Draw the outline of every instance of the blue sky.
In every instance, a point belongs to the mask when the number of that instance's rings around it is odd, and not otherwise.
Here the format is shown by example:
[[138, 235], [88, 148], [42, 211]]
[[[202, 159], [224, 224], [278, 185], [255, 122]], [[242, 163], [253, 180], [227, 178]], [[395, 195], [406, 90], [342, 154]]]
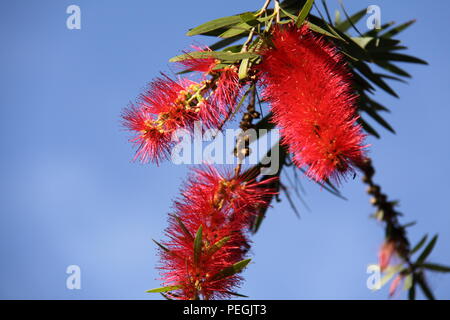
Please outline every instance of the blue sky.
[[[159, 286], [156, 249], [151, 239], [161, 239], [172, 201], [189, 168], [166, 163], [160, 167], [131, 162], [134, 153], [120, 124], [120, 112], [159, 71], [170, 71], [167, 60], [189, 46], [193, 40], [184, 35], [187, 29], [207, 20], [259, 8], [262, 1], [196, 1], [97, 0], [25, 1], [1, 1], [0, 7], [2, 48], [0, 52], [1, 119], [0, 140], [3, 152], [0, 161], [0, 299], [160, 299], [158, 295], [145, 294], [145, 290]], [[393, 110], [387, 117], [397, 131], [396, 136], [382, 130], [382, 140], [369, 139], [372, 146], [370, 153], [377, 168], [375, 179], [393, 199], [399, 199], [404, 222], [419, 221], [408, 233], [414, 244], [425, 233], [439, 233], [440, 239], [429, 260], [450, 265], [450, 213], [448, 208], [450, 151], [449, 147], [449, 43], [445, 40], [448, 21], [443, 13], [450, 12], [449, 1], [433, 1], [433, 5], [422, 1], [344, 1], [350, 13], [374, 3], [380, 6], [383, 20], [401, 22], [417, 17], [417, 23], [400, 36], [412, 54], [429, 61], [430, 66], [408, 65], [407, 69], [414, 77], [408, 85], [397, 83], [392, 84], [402, 98], [396, 99], [379, 92], [376, 98]], [[341, 188], [348, 201], [340, 200], [302, 178], [306, 191], [305, 199], [311, 208], [310, 213], [301, 207], [301, 220], [296, 217], [285, 200], [271, 209], [259, 233], [253, 237], [253, 261], [244, 275], [246, 280], [239, 292], [256, 299], [383, 299], [387, 297], [387, 289], [373, 292], [366, 288], [366, 265], [376, 262], [377, 250], [383, 239], [383, 227], [368, 217], [372, 210], [360, 178], [346, 182]], [[429, 274], [428, 280], [438, 298], [450, 299], [450, 274]], [[81, 6], [82, 30], [66, 29], [66, 9], [71, 3]], [[80, 265], [82, 290], [66, 290], [66, 267], [73, 264]], [[209, 39], [196, 38], [198, 42], [208, 43]], [[330, 0], [334, 8], [337, 2]]]

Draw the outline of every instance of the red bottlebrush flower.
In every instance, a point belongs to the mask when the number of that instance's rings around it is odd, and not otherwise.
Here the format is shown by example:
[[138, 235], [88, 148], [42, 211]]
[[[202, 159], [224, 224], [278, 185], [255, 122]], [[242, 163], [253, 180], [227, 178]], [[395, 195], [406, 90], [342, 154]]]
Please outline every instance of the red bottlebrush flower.
[[399, 274], [394, 278], [394, 279], [391, 284], [389, 290], [389, 296], [392, 297], [393, 297], [398, 288], [401, 283], [401, 282], [403, 279], [403, 275]]
[[[201, 297], [205, 299], [225, 298], [230, 296], [230, 291], [239, 284], [242, 279], [238, 274], [221, 278], [217, 276], [220, 271], [244, 259], [247, 251], [248, 243], [246, 232], [248, 225], [248, 217], [256, 212], [259, 206], [268, 205], [266, 198], [274, 192], [271, 188], [263, 188], [261, 183], [254, 181], [246, 181], [241, 177], [235, 177], [229, 172], [222, 173], [211, 167], [207, 167], [200, 169], [196, 169], [188, 180], [182, 192], [181, 198], [175, 202], [175, 213], [169, 217], [169, 226], [166, 231], [169, 241], [162, 243], [165, 249], [161, 249], [162, 275], [165, 286], [178, 286], [178, 289], [170, 293], [171, 297], [179, 299], [195, 299]], [[200, 253], [196, 260], [194, 245], [194, 238], [201, 225], [202, 229], [202, 241]]]
[[[212, 52], [210, 48], [206, 46], [204, 48], [193, 46], [196, 51], [193, 52], [202, 52], [206, 54], [202, 57], [197, 59], [193, 54], [191, 58], [180, 61], [179, 63], [185, 71], [194, 71], [201, 72], [204, 78], [210, 75], [213, 84], [212, 88], [211, 97], [213, 104], [221, 106], [229, 112], [233, 110], [240, 91], [239, 77], [237, 67], [233, 65], [221, 67], [223, 68], [217, 67], [220, 65], [221, 61], [213, 57], [208, 57], [208, 52]], [[189, 52], [185, 53], [189, 56]]]
[[[183, 71], [195, 71], [204, 73], [206, 75], [212, 72], [212, 70], [221, 62], [213, 57], [208, 57], [208, 56], [200, 58], [195, 58], [193, 54], [190, 58], [183, 60], [178, 62], [181, 67], [182, 67]], [[195, 51], [192, 52], [205, 52], [206, 53], [211, 51], [210, 48], [205, 46], [204, 48], [197, 46], [191, 46]], [[189, 56], [191, 52], [185, 52], [185, 54]]]
[[143, 162], [153, 161], [157, 163], [162, 160], [168, 158], [172, 145], [173, 147], [172, 136], [177, 129], [185, 129], [192, 130], [195, 121], [201, 121], [203, 126], [208, 128], [217, 127], [221, 124], [221, 120], [227, 113], [224, 106], [220, 105], [209, 97], [204, 97], [208, 92], [208, 81], [196, 82], [185, 79], [175, 81], [165, 76], [150, 83], [148, 89], [141, 95], [137, 105], [133, 105], [125, 110], [123, 114], [124, 126], [135, 133], [135, 137], [130, 140], [136, 144], [138, 149], [136, 153], [135, 159], [139, 158]]
[[395, 248], [395, 243], [392, 241], [385, 241], [382, 245], [379, 251], [378, 257], [379, 259], [380, 270], [383, 271], [389, 266], [390, 262], [396, 251]]
[[262, 53], [262, 61], [259, 67], [261, 73], [264, 97], [270, 102], [276, 124], [280, 127], [283, 140], [293, 155], [293, 160], [299, 168], [307, 166], [307, 175], [320, 182], [330, 178], [337, 182], [348, 173], [353, 171], [352, 167], [361, 163], [364, 159], [363, 146], [364, 135], [357, 123], [358, 118], [355, 114], [355, 102], [357, 97], [352, 92], [350, 75], [345, 65], [343, 57], [334, 46], [312, 33], [305, 24], [301, 29], [292, 24], [282, 27], [275, 27], [272, 36], [273, 47], [265, 49]]

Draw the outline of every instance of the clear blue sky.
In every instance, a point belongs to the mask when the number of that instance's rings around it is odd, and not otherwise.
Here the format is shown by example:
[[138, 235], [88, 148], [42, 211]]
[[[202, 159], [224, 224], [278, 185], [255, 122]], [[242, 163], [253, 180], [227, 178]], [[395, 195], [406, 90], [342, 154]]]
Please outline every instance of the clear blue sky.
[[[189, 168], [166, 163], [159, 167], [131, 162], [133, 151], [120, 124], [119, 113], [160, 70], [169, 71], [168, 58], [187, 48], [192, 40], [184, 35], [187, 29], [210, 19], [259, 8], [263, 1], [207, 1], [89, 0], [28, 1], [18, 0], [0, 2], [0, 62], [1, 114], [0, 137], [2, 152], [0, 163], [0, 298], [41, 299], [160, 299], [158, 295], [145, 294], [145, 290], [159, 286], [156, 251], [152, 238], [161, 239], [170, 207]], [[440, 234], [438, 244], [431, 256], [432, 261], [450, 264], [449, 151], [449, 45], [447, 31], [450, 1], [359, 1], [344, 1], [351, 12], [375, 3], [382, 8], [382, 21], [402, 22], [417, 17], [418, 23], [400, 36], [412, 53], [428, 61], [430, 66], [407, 65], [407, 70], [415, 77], [408, 85], [393, 83], [401, 99], [379, 94], [378, 99], [393, 110], [387, 117], [398, 133], [394, 135], [382, 130], [382, 140], [372, 140], [371, 155], [378, 170], [375, 178], [392, 198], [399, 199], [405, 222], [418, 220], [418, 225], [410, 229], [410, 236], [414, 243], [426, 232]], [[373, 210], [359, 178], [343, 184], [342, 191], [349, 201], [336, 198], [303, 179], [311, 212], [301, 209], [302, 219], [297, 219], [285, 200], [271, 210], [259, 233], [254, 237], [253, 262], [245, 273], [245, 283], [239, 291], [256, 299], [385, 299], [388, 291], [372, 292], [366, 288], [366, 265], [376, 262], [376, 252], [383, 238], [383, 227], [367, 217]], [[438, 298], [450, 298], [450, 275], [429, 274], [429, 282]], [[66, 267], [72, 264], [80, 265], [82, 272], [82, 290], [66, 290]], [[66, 29], [66, 7], [71, 4], [80, 5], [82, 14], [82, 30]], [[208, 38], [195, 40], [208, 44]], [[329, 0], [334, 8], [337, 1]]]

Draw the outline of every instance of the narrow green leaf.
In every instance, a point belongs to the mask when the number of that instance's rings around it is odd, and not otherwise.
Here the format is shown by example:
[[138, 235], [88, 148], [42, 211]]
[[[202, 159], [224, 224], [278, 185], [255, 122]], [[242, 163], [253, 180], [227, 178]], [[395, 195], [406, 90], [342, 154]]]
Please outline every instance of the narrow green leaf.
[[231, 238], [231, 236], [227, 236], [219, 240], [210, 247], [207, 252], [207, 255], [212, 255], [225, 245]]
[[335, 25], [339, 25], [341, 22], [341, 18], [340, 11], [336, 9], [335, 12], [335, 16], [334, 23]]
[[384, 79], [388, 79], [398, 81], [403, 83], [407, 83], [408, 82], [398, 77], [385, 74], [379, 73], [374, 73], [378, 76]]
[[378, 76], [374, 73], [373, 72], [368, 65], [361, 61], [359, 61], [354, 63], [354, 65], [358, 71], [359, 71], [367, 78], [379, 87], [388, 93], [397, 98], [398, 98], [398, 96], [395, 92], [382, 78]]
[[240, 65], [238, 73], [239, 77], [240, 80], [245, 79], [247, 76], [247, 72], [249, 65], [249, 59], [247, 58], [245, 59], [243, 59]]
[[439, 272], [441, 272], [445, 273], [450, 272], [450, 267], [438, 264], [432, 263], [424, 263], [418, 266], [421, 267], [422, 267], [428, 270]]
[[413, 226], [417, 224], [417, 223], [416, 221], [412, 221], [412, 222], [407, 223], [402, 226], [404, 228], [408, 228]]
[[365, 16], [366, 14], [367, 9], [363, 9], [354, 14], [344, 21], [336, 25], [336, 28], [343, 32], [346, 32], [351, 26], [355, 24]]
[[377, 122], [386, 129], [390, 131], [395, 134], [396, 133], [394, 129], [390, 126], [390, 124], [385, 121], [374, 109], [370, 108], [365, 108], [364, 111], [368, 114]]
[[418, 264], [422, 264], [426, 259], [432, 251], [435, 245], [438, 238], [438, 235], [435, 235], [430, 241], [425, 249], [423, 250], [416, 263]]
[[417, 21], [414, 19], [393, 28], [380, 36], [384, 38], [390, 38], [396, 35], [404, 30]]
[[248, 296], [234, 292], [230, 291], [225, 291], [223, 292], [234, 296], [248, 298]]
[[419, 58], [412, 56], [404, 54], [388, 52], [376, 52], [371, 54], [374, 60], [391, 61], [395, 61], [420, 64], [428, 65], [429, 64], [425, 61]]
[[391, 266], [390, 266], [385, 270], [384, 275], [381, 279], [380, 282], [381, 287], [382, 287], [396, 274], [402, 271], [404, 268], [403, 264], [397, 264], [399, 265]]
[[296, 25], [299, 27], [302, 25], [309, 13], [313, 5], [314, 1], [315, 0], [306, 0], [306, 1], [298, 16], [296, 21]]
[[192, 29], [187, 32], [187, 35], [190, 36], [198, 35], [207, 33], [221, 28], [228, 27], [237, 23], [241, 22], [241, 20], [240, 16], [227, 16], [229, 17], [224, 17], [212, 20]]
[[181, 228], [184, 234], [191, 240], [195, 239], [194, 238], [187, 228], [186, 227], [182, 221], [178, 216], [174, 215], [173, 216], [177, 221]]
[[181, 286], [169, 286], [165, 287], [162, 287], [149, 290], [145, 291], [148, 293], [158, 293], [171, 291], [176, 290], [181, 288]]
[[330, 24], [334, 23], [332, 22], [330, 13], [328, 7], [326, 3], [326, 0], [321, 0], [322, 5], [325, 11], [329, 24]]
[[384, 61], [375, 61], [376, 64], [384, 69], [389, 71], [393, 73], [404, 77], [411, 78], [411, 75], [402, 69], [395, 65], [391, 63]]
[[435, 300], [435, 298], [431, 290], [426, 282], [423, 277], [423, 275], [420, 275], [417, 280], [417, 282], [422, 290], [425, 296], [430, 300]]
[[307, 20], [307, 24], [310, 29], [321, 34], [325, 35], [329, 37], [336, 38], [338, 38], [338, 36], [334, 35], [331, 33], [316, 25], [308, 21]]
[[194, 241], [194, 264], [196, 265], [199, 263], [201, 255], [202, 247], [202, 242], [203, 244], [202, 237], [202, 232], [203, 228], [204, 227], [200, 226], [196, 233], [196, 235]]
[[404, 279], [404, 284], [403, 289], [406, 290], [410, 290], [410, 289], [413, 285], [413, 276], [412, 274], [408, 274]]
[[[214, 51], [219, 50], [228, 46], [241, 39], [245, 37], [246, 36], [241, 34], [233, 37], [228, 37], [230, 38], [220, 40], [210, 46], [210, 49]], [[234, 52], [235, 51], [223, 49], [225, 50], [223, 51], [230, 51]]]
[[410, 252], [411, 255], [420, 250], [424, 244], [425, 244], [428, 237], [428, 234], [425, 234], [421, 239], [414, 247]]
[[153, 238], [152, 241], [156, 244], [163, 250], [166, 252], [170, 252], [170, 250], [155, 240]]
[[214, 275], [210, 280], [214, 281], [226, 278], [240, 272], [248, 265], [251, 260], [252, 259], [247, 259], [238, 262], [229, 267], [223, 269]]
[[196, 51], [180, 55], [174, 57], [169, 60], [171, 62], [177, 62], [190, 59], [202, 59], [215, 58], [225, 62], [235, 62], [243, 59], [250, 58], [255, 58], [259, 56], [258, 54], [250, 52], [245, 52], [237, 53], [221, 51]]
[[409, 290], [408, 295], [408, 299], [411, 300], [415, 300], [416, 294], [414, 279], [413, 277], [413, 282]]
[[361, 117], [357, 120], [358, 122], [366, 132], [376, 137], [376, 138], [380, 138], [380, 136], [376, 130], [368, 123], [362, 118]]
[[161, 292], [159, 293], [167, 300], [175, 300], [173, 299], [172, 299], [167, 295]]
[[342, 2], [342, 0], [339, 0], [340, 6], [347, 20], [350, 25], [358, 34], [362, 36], [362, 35], [358, 29], [356, 28], [355, 23], [351, 17], [348, 14]]
[[375, 38], [369, 37], [352, 37], [351, 39], [361, 47], [364, 48], [366, 48], [367, 44], [373, 40]]
[[254, 26], [258, 24], [259, 22], [257, 19], [256, 15], [251, 12], [246, 12], [239, 15], [240, 19], [241, 17], [242, 22], [246, 23], [252, 26]]
[[220, 38], [229, 38], [234, 37], [241, 34], [248, 33], [252, 27], [252, 26], [246, 23], [241, 23], [234, 26], [232, 26], [227, 30], [219, 35]]

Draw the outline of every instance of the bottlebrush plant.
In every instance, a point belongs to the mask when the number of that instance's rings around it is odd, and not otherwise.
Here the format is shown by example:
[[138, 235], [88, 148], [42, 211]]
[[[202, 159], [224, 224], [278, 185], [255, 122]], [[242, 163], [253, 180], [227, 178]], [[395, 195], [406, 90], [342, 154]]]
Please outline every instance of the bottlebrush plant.
[[[193, 133], [196, 122], [201, 121], [202, 129], [214, 129], [219, 132], [238, 115], [242, 117], [239, 126], [244, 132], [236, 141], [235, 155], [238, 164], [231, 170], [223, 170], [210, 165], [194, 167], [173, 206], [173, 210], [169, 215], [165, 241], [156, 242], [159, 252], [162, 287], [147, 292], [157, 292], [169, 299], [216, 299], [242, 295], [235, 291], [242, 279], [239, 274], [249, 263], [250, 235], [257, 232], [269, 208], [282, 191], [295, 210], [295, 204], [281, 178], [281, 170], [299, 171], [334, 195], [340, 196], [338, 187], [347, 177], [361, 173], [376, 211], [373, 217], [385, 225], [385, 242], [380, 245], [379, 266], [384, 275], [381, 281], [382, 286], [393, 278], [389, 292], [393, 294], [401, 282], [405, 283], [410, 299], [415, 299], [416, 287], [420, 287], [428, 299], [434, 298], [425, 278], [425, 270], [449, 272], [450, 268], [426, 260], [437, 242], [437, 235], [427, 243], [427, 235], [412, 248], [407, 237], [406, 225], [401, 224], [395, 206], [373, 180], [375, 170], [367, 152], [369, 147], [365, 141], [367, 135], [381, 137], [366, 119], [372, 119], [389, 131], [395, 131], [380, 115], [390, 110], [373, 99], [376, 88], [398, 97], [386, 80], [403, 81], [411, 76], [395, 64], [401, 62], [427, 64], [424, 60], [398, 52], [405, 49], [395, 37], [415, 21], [395, 26], [392, 22], [361, 34], [355, 25], [366, 13], [366, 8], [348, 17], [343, 6], [333, 22], [324, 0], [320, 9], [313, 0], [299, 1], [292, 0], [278, 1], [265, 0], [261, 9], [212, 20], [190, 30], [188, 36], [203, 35], [220, 39], [208, 47], [193, 46], [191, 50], [170, 59], [180, 70], [178, 77], [161, 76], [152, 81], [136, 102], [123, 111], [123, 124], [133, 135], [130, 140], [137, 148], [135, 159], [156, 164], [168, 159], [174, 145], [173, 134], [180, 129]], [[273, 175], [264, 174], [263, 168], [267, 166], [263, 161], [247, 168], [243, 164], [250, 153], [251, 138], [244, 133], [249, 129], [270, 130], [280, 128], [281, 140], [272, 148], [279, 148], [279, 170]], [[268, 109], [265, 116], [256, 108], [262, 104]], [[373, 71], [375, 66], [388, 74]], [[310, 13], [314, 6], [319, 16]], [[414, 259], [413, 254], [420, 251], [418, 258]], [[246, 103], [248, 110], [241, 110]], [[342, 12], [346, 19], [340, 20]]]

